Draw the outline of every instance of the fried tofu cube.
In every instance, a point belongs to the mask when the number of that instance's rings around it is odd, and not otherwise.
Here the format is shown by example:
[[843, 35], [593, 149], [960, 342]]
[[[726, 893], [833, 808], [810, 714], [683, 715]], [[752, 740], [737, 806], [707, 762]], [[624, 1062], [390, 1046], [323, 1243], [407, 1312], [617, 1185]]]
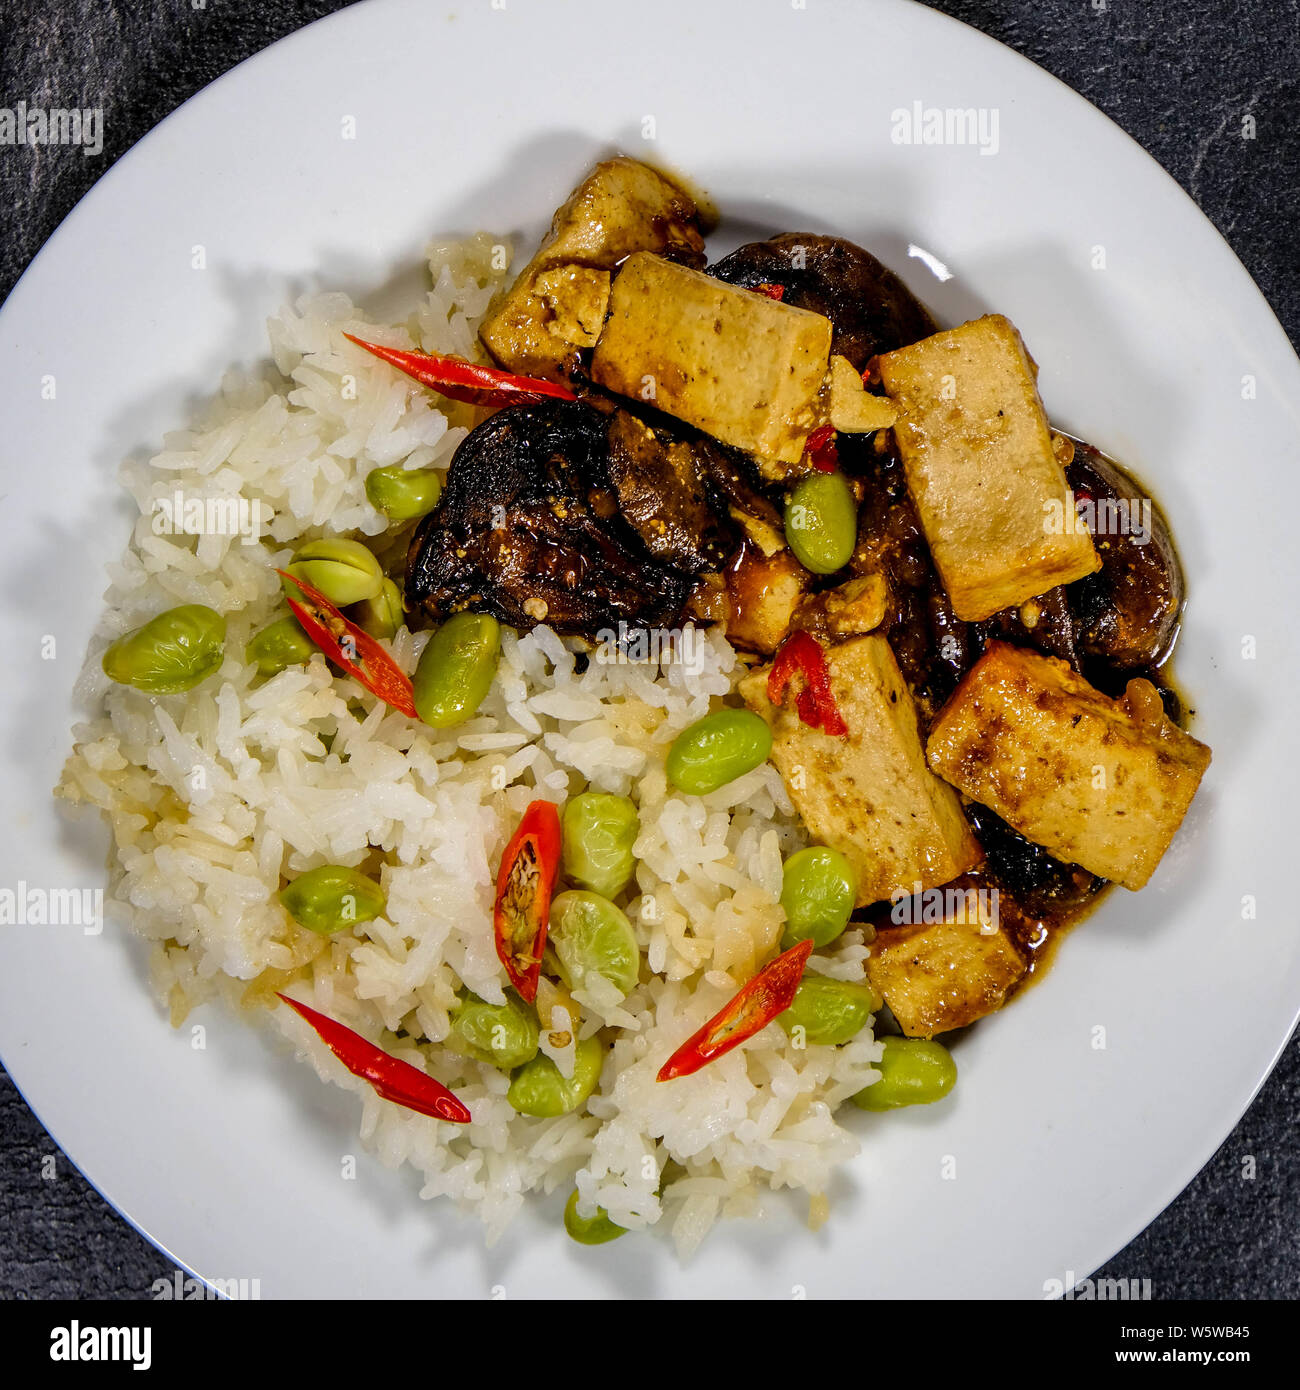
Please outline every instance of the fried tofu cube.
[[621, 157], [597, 164], [556, 213], [549, 233], [536, 254], [482, 324], [479, 335], [496, 361], [512, 371], [562, 381], [577, 360], [577, 351], [595, 344], [608, 303], [611, 273], [632, 251], [663, 251], [702, 265], [703, 247], [698, 208], [687, 193], [658, 172], [637, 160]]
[[770, 665], [755, 670], [739, 684], [744, 701], [765, 719], [773, 731], [772, 758], [812, 839], [842, 852], [853, 865], [859, 880], [858, 907], [922, 887], [942, 885], [974, 866], [984, 856], [967, 823], [957, 795], [927, 768], [913, 699], [886, 639], [868, 634], [824, 649], [832, 694], [849, 732], [835, 737], [801, 722], [790, 691], [782, 706], [773, 705], [766, 692]]
[[598, 338], [607, 309], [611, 286], [610, 271], [573, 264], [554, 267], [539, 273], [534, 282], [534, 291], [541, 301], [547, 316], [546, 323], [548, 332], [574, 347], [592, 347]]
[[832, 356], [830, 362], [829, 394], [830, 398], [829, 409], [830, 423], [837, 431], [849, 433], [863, 433], [891, 427], [895, 423], [897, 412], [891, 401], [867, 391], [861, 376], [847, 359], [837, 354]]
[[963, 1027], [1001, 1007], [1009, 991], [1026, 975], [1027, 965], [1015, 943], [999, 924], [991, 932], [961, 912], [931, 924], [890, 926], [878, 930], [866, 962], [867, 979], [885, 1001], [906, 1037], [929, 1037]]
[[884, 622], [890, 607], [889, 585], [883, 574], [875, 572], [846, 581], [841, 585], [804, 598], [796, 609], [792, 625], [827, 637], [857, 636], [872, 632]]
[[807, 591], [812, 576], [787, 548], [766, 556], [757, 546], [746, 543], [726, 573], [727, 610], [726, 635], [731, 644], [770, 656], [789, 630], [794, 613]]
[[1001, 642], [992, 642], [941, 709], [930, 732], [927, 750], [932, 769], [975, 801], [989, 807], [1023, 835], [1061, 859], [1136, 891], [1145, 885], [1172, 841], [1212, 757], [1209, 748], [1178, 728], [1165, 715], [1154, 688], [1145, 680], [1130, 681], [1125, 697], [1116, 701], [1098, 692], [1064, 662]]
[[630, 255], [613, 282], [608, 319], [592, 356], [591, 373], [594, 382], [619, 394], [646, 401], [718, 439], [756, 455], [777, 471], [802, 461], [808, 434], [824, 420], [822, 393], [830, 356], [831, 324], [824, 316], [775, 301], [648, 253]]
[[909, 488], [937, 568], [958, 618], [974, 622], [1098, 570], [1102, 563], [1085, 528], [1069, 526], [1075, 512], [1037, 387], [1035, 368], [1015, 327], [1002, 315], [989, 315], [879, 357], [880, 380], [899, 411], [894, 429]]

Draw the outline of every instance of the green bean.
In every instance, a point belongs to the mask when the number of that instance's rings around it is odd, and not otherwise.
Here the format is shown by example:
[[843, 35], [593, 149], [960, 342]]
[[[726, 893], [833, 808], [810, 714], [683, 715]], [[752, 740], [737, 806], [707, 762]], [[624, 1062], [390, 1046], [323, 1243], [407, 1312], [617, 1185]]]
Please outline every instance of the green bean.
[[330, 934], [350, 925], [379, 916], [386, 908], [386, 896], [379, 884], [358, 869], [339, 865], [324, 865], [300, 875], [280, 891], [279, 898], [294, 920], [307, 929], [323, 934]]
[[569, 799], [563, 811], [563, 865], [566, 876], [579, 886], [612, 899], [619, 894], [631, 879], [635, 866], [632, 847], [640, 830], [637, 807], [629, 797], [585, 791]]
[[504, 1004], [493, 1005], [469, 993], [453, 1015], [450, 1042], [454, 1050], [504, 1070], [511, 1070], [532, 1060], [538, 1053], [539, 1027], [536, 1014], [508, 993]]
[[262, 629], [250, 639], [245, 648], [245, 660], [255, 666], [262, 676], [272, 676], [292, 666], [306, 663], [317, 649], [293, 616], [285, 616]]
[[667, 756], [667, 776], [672, 785], [684, 793], [701, 795], [710, 793], [763, 763], [770, 752], [772, 737], [769, 727], [760, 716], [748, 710], [727, 708], [706, 716], [683, 730], [674, 741]]
[[393, 580], [384, 577], [379, 594], [358, 604], [349, 615], [368, 634], [377, 638], [392, 639], [404, 622], [404, 609], [401, 591]]
[[575, 1187], [566, 1204], [564, 1211], [564, 1223], [566, 1231], [573, 1240], [583, 1245], [598, 1245], [614, 1240], [627, 1233], [627, 1229], [612, 1222], [604, 1208], [597, 1206], [592, 1217], [583, 1217], [578, 1210], [578, 1192]]
[[788, 949], [799, 941], [811, 938], [818, 948], [828, 945], [844, 931], [854, 907], [857, 893], [857, 876], [848, 859], [840, 852], [825, 846], [811, 846], [790, 856], [784, 863], [780, 903], [788, 918], [782, 948]]
[[424, 516], [437, 504], [442, 490], [439, 476], [430, 470], [406, 468], [400, 464], [372, 470], [365, 478], [365, 491], [371, 505], [394, 521], [401, 522]]
[[880, 1111], [913, 1104], [928, 1104], [940, 1099], [951, 1091], [957, 1076], [955, 1061], [944, 1045], [929, 1039], [891, 1037], [882, 1038], [884, 1056], [876, 1065], [881, 1074], [880, 1079], [852, 1097], [855, 1104], [865, 1110]]
[[817, 574], [832, 574], [848, 563], [856, 544], [857, 532], [857, 504], [850, 486], [843, 474], [814, 472], [803, 478], [790, 493], [785, 510], [785, 532], [790, 548], [806, 568]]
[[550, 911], [549, 941], [553, 946], [570, 989], [583, 989], [589, 975], [600, 975], [626, 996], [639, 981], [640, 951], [634, 931], [626, 915], [607, 898], [592, 892], [572, 890], [560, 894], [552, 901]]
[[515, 1110], [527, 1115], [549, 1118], [569, 1113], [585, 1103], [598, 1084], [604, 1058], [604, 1049], [597, 1036], [576, 1043], [573, 1077], [566, 1079], [548, 1056], [540, 1055], [515, 1072], [507, 1093], [507, 1100]]
[[802, 1044], [838, 1045], [848, 1042], [866, 1025], [870, 1016], [881, 1008], [882, 999], [869, 984], [837, 980], [825, 976], [805, 975], [798, 986], [790, 1007], [778, 1016], [778, 1021], [788, 1034]]
[[102, 670], [112, 680], [152, 694], [172, 694], [191, 690], [219, 668], [224, 658], [225, 618], [205, 605], [189, 604], [165, 610], [137, 629], [119, 638], [103, 653]]
[[454, 615], [435, 631], [421, 654], [413, 680], [415, 706], [423, 722], [437, 728], [453, 727], [469, 719], [485, 698], [495, 677], [500, 654], [500, 624], [490, 615], [462, 612]]
[[[359, 541], [338, 537], [310, 541], [299, 548], [287, 568], [288, 574], [311, 585], [335, 606], [344, 607], [376, 597], [380, 593], [384, 577], [382, 567], [373, 553]], [[290, 585], [286, 592], [294, 593]]]

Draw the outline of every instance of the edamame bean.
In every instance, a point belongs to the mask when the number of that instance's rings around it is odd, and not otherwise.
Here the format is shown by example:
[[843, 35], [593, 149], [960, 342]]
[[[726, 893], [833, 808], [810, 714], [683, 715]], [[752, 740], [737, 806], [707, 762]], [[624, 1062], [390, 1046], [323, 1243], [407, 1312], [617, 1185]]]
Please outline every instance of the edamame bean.
[[398, 464], [373, 470], [365, 478], [365, 491], [370, 504], [394, 521], [401, 522], [424, 516], [434, 508], [441, 494], [441, 481], [436, 473], [422, 469], [408, 469]]
[[349, 616], [367, 633], [375, 638], [392, 639], [404, 622], [404, 609], [401, 591], [393, 580], [384, 577], [379, 594], [357, 605]]
[[505, 1003], [498, 1005], [488, 1003], [469, 993], [454, 1014], [450, 1041], [454, 1050], [504, 1070], [510, 1070], [529, 1062], [538, 1054], [539, 1022], [531, 1010], [508, 994]]
[[790, 1007], [778, 1016], [778, 1022], [797, 1043], [838, 1046], [851, 1040], [866, 1024], [870, 1016], [881, 1008], [882, 1000], [870, 984], [838, 980], [823, 976], [805, 975], [798, 986]]
[[330, 934], [353, 924], [379, 916], [386, 908], [386, 895], [378, 883], [358, 869], [339, 865], [324, 865], [300, 875], [280, 891], [279, 900], [299, 925], [322, 934]]
[[563, 811], [563, 863], [565, 874], [573, 883], [611, 899], [617, 896], [631, 879], [635, 866], [632, 847], [639, 832], [638, 809], [629, 797], [587, 791], [569, 799]]
[[[376, 597], [381, 592], [384, 576], [380, 562], [367, 547], [355, 540], [333, 537], [311, 541], [300, 547], [287, 567], [288, 574], [311, 585], [336, 607], [344, 607]], [[293, 593], [292, 586], [286, 591]]]
[[589, 975], [600, 975], [626, 996], [637, 984], [640, 966], [640, 952], [634, 931], [626, 915], [607, 898], [592, 892], [572, 890], [560, 894], [552, 901], [550, 911], [549, 942], [554, 948], [570, 989], [582, 989]]
[[421, 654], [413, 680], [415, 706], [423, 722], [437, 728], [453, 727], [469, 719], [487, 695], [496, 673], [500, 650], [500, 625], [492, 616], [462, 611], [454, 615], [435, 631]]
[[805, 567], [818, 575], [834, 573], [848, 563], [855, 547], [857, 535], [857, 504], [850, 486], [843, 474], [814, 472], [803, 478], [791, 492], [785, 510], [785, 532], [790, 548]]
[[544, 1055], [537, 1056], [516, 1072], [507, 1093], [507, 1100], [515, 1110], [527, 1115], [549, 1118], [569, 1113], [583, 1104], [597, 1087], [604, 1058], [604, 1049], [597, 1036], [576, 1043], [573, 1078], [565, 1078], [551, 1059]]
[[592, 1217], [583, 1217], [578, 1210], [578, 1192], [576, 1187], [566, 1203], [564, 1211], [564, 1223], [567, 1234], [578, 1243], [586, 1245], [598, 1245], [614, 1240], [627, 1233], [627, 1229], [612, 1222], [604, 1208], [597, 1206]]
[[102, 670], [111, 680], [154, 694], [178, 693], [191, 690], [219, 668], [224, 657], [225, 617], [205, 605], [181, 605], [160, 613], [139, 628], [119, 638], [103, 653]]
[[957, 1075], [955, 1061], [943, 1045], [930, 1039], [887, 1037], [882, 1039], [885, 1054], [876, 1065], [881, 1074], [880, 1079], [851, 1097], [855, 1104], [865, 1110], [880, 1111], [913, 1104], [933, 1103], [952, 1091]]
[[262, 676], [272, 676], [292, 666], [306, 663], [317, 649], [293, 616], [286, 616], [272, 623], [251, 638], [245, 647], [245, 660], [255, 666]]
[[771, 730], [760, 716], [748, 710], [728, 708], [710, 714], [683, 730], [674, 741], [667, 756], [667, 776], [674, 787], [689, 794], [703, 795], [715, 790], [763, 763], [770, 752], [772, 740]]
[[857, 876], [851, 864], [842, 853], [825, 846], [812, 846], [794, 853], [785, 861], [780, 902], [788, 918], [782, 945], [787, 950], [799, 941], [811, 938], [817, 947], [823, 947], [837, 938], [847, 925], [855, 903], [857, 891]]

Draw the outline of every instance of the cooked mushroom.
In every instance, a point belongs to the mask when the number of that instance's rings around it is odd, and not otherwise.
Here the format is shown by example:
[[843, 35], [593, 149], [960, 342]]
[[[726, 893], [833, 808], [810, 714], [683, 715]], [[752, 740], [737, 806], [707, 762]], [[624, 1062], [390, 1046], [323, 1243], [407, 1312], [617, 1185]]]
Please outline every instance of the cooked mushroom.
[[408, 552], [406, 596], [435, 620], [462, 609], [487, 612], [522, 630], [544, 622], [560, 633], [593, 636], [624, 621], [629, 627], [672, 625], [684, 607], [692, 585], [690, 566], [700, 538], [681, 551], [682, 568], [655, 557], [622, 514], [609, 470], [609, 417], [582, 401], [553, 401], [503, 409], [475, 428], [456, 451], [438, 507], [419, 525]]
[[736, 545], [736, 532], [708, 478], [718, 465], [705, 466], [704, 455], [713, 453], [716, 447], [701, 437], [693, 439], [667, 422], [650, 422], [629, 410], [610, 408], [605, 465], [622, 514], [656, 560], [695, 575], [720, 569]]
[[1166, 658], [1176, 635], [1184, 593], [1184, 581], [1168, 525], [1153, 501], [1115, 464], [1086, 443], [1075, 441], [1074, 459], [1065, 470], [1076, 500], [1085, 503], [1084, 520], [1091, 514], [1094, 543], [1103, 565], [1099, 572], [1069, 586], [1067, 591], [1075, 621], [1075, 639], [1082, 655], [1126, 671], [1155, 667]]
[[871, 357], [920, 340], [936, 332], [934, 320], [900, 279], [867, 251], [842, 238], [806, 233], [788, 233], [742, 246], [709, 268], [708, 273], [728, 282], [752, 289], [764, 284], [781, 285], [785, 303], [824, 315], [833, 324], [832, 352], [843, 356], [860, 372]]

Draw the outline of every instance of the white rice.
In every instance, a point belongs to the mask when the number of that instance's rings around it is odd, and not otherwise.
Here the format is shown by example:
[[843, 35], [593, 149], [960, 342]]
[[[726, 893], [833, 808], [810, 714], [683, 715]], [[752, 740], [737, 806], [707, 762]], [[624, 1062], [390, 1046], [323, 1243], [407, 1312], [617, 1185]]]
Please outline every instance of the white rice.
[[[693, 1250], [719, 1215], [759, 1215], [763, 1188], [804, 1188], [820, 1213], [832, 1168], [857, 1153], [858, 1140], [834, 1118], [837, 1105], [875, 1079], [879, 1049], [869, 1028], [844, 1048], [794, 1047], [777, 1025], [693, 1076], [657, 1084], [659, 1065], [757, 970], [782, 935], [781, 858], [804, 841], [779, 776], [769, 764], [700, 799], [670, 790], [663, 758], [674, 734], [733, 694], [742, 667], [724, 638], [704, 632], [690, 666], [590, 663], [577, 674], [570, 643], [545, 628], [505, 638], [499, 678], [474, 720], [445, 732], [414, 724], [331, 673], [322, 656], [263, 682], [241, 656], [248, 638], [284, 610], [275, 569], [306, 536], [385, 530], [363, 491], [370, 469], [395, 463], [444, 469], [472, 420], [344, 340], [343, 330], [399, 346], [473, 355], [476, 327], [500, 281], [486, 235], [464, 243], [429, 248], [433, 285], [402, 326], [375, 325], [339, 293], [303, 299], [268, 322], [275, 371], [227, 375], [220, 394], [194, 428], [172, 434], [148, 465], [126, 464], [122, 480], [141, 510], [125, 556], [111, 568], [106, 610], [79, 686], [98, 714], [78, 727], [59, 793], [102, 809], [113, 831], [112, 894], [152, 948], [152, 981], [176, 1025], [194, 1004], [217, 995], [271, 1019], [321, 1077], [361, 1096], [361, 1135], [389, 1166], [410, 1162], [424, 1175], [423, 1197], [445, 1195], [478, 1212], [495, 1241], [532, 1191], [572, 1184], [627, 1228], [666, 1222], [683, 1256]], [[621, 1000], [598, 983], [579, 996], [583, 1037], [603, 1028], [611, 1044], [597, 1092], [581, 1112], [548, 1121], [518, 1115], [506, 1101], [507, 1074], [440, 1049], [459, 987], [498, 1003], [505, 979], [493, 945], [491, 911], [496, 860], [528, 802], [540, 795], [558, 802], [586, 787], [634, 796], [641, 811], [637, 878], [624, 903], [655, 976]], [[98, 664], [106, 644], [175, 603], [204, 603], [228, 615], [222, 671], [187, 695], [155, 698], [107, 681]], [[266, 1007], [283, 987], [455, 1087], [475, 1118], [465, 1127], [434, 1121], [382, 1100], [349, 1073], [289, 1009]], [[367, 866], [384, 884], [387, 914], [328, 940], [296, 927], [275, 896], [284, 879], [326, 862]], [[266, 536], [250, 546], [237, 535], [155, 535], [155, 502], [175, 494], [243, 498], [260, 505]], [[810, 966], [824, 975], [861, 980], [866, 945], [853, 931]], [[427, 636], [402, 629], [389, 648], [409, 672]], [[678, 1176], [659, 1191], [666, 1162]]]

